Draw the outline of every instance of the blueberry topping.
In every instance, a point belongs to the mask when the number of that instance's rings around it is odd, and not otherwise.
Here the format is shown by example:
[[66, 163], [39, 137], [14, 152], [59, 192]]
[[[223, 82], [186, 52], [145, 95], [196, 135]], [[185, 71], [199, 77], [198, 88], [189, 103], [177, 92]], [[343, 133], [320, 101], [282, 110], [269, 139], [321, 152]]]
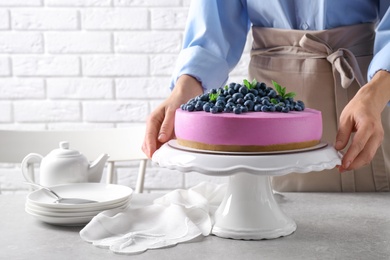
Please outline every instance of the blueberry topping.
[[304, 102], [300, 100], [295, 101], [294, 99], [295, 93], [286, 93], [285, 89], [275, 82], [272, 82], [275, 88], [269, 87], [263, 82], [257, 82], [255, 79], [252, 83], [245, 80], [243, 84], [236, 83], [232, 82], [222, 88], [216, 88], [212, 89], [208, 92], [191, 99], [186, 103], [181, 105], [180, 108], [189, 112], [196, 111], [201, 111], [210, 112], [214, 114], [219, 113], [232, 113], [239, 114], [249, 112], [280, 112], [287, 113], [291, 111], [302, 111], [306, 108]]

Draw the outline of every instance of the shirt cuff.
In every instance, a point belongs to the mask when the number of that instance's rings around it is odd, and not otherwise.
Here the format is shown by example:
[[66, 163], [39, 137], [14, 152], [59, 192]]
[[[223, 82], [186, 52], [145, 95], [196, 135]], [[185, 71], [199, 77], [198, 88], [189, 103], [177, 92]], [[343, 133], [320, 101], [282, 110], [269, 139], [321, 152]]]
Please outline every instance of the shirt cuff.
[[386, 45], [382, 47], [380, 51], [378, 51], [371, 61], [368, 71], [368, 75], [367, 76], [369, 82], [372, 79], [376, 72], [380, 70], [390, 71], [390, 61], [389, 57], [390, 51], [390, 43], [387, 43]]
[[182, 50], [178, 58], [173, 74], [171, 81], [170, 87], [171, 91], [175, 86], [176, 82], [180, 76], [186, 74], [191, 76], [197, 79], [201, 84], [205, 92], [212, 88], [217, 88], [221, 87], [226, 83], [228, 79], [229, 69], [227, 62], [223, 59], [217, 56], [206, 49], [199, 46], [194, 46]]

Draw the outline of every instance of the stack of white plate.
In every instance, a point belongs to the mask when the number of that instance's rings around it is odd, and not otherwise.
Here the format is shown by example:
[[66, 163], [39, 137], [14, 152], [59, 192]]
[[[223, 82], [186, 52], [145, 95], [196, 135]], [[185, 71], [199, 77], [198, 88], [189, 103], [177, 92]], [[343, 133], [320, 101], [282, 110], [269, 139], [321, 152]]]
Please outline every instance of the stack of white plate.
[[81, 204], [67, 204], [55, 203], [54, 197], [47, 191], [43, 189], [37, 190], [28, 195], [25, 207], [26, 212], [32, 215], [42, 221], [50, 224], [72, 226], [83, 225], [87, 223], [95, 216], [102, 211], [112, 209], [122, 209], [128, 206], [132, 196], [133, 190], [130, 188], [125, 186], [112, 184], [92, 183], [77, 183], [73, 184], [66, 184], [49, 187], [52, 189], [59, 195], [64, 198], [79, 198], [97, 201], [95, 203]]

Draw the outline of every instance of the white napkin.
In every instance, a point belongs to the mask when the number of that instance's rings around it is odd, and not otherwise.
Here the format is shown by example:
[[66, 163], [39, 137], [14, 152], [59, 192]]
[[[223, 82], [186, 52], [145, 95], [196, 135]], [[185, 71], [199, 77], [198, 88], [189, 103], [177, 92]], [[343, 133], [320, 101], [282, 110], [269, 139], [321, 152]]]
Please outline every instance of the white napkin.
[[204, 182], [188, 190], [181, 189], [172, 191], [162, 197], [155, 200], [152, 205], [135, 209], [131, 208], [107, 210], [97, 215], [80, 231], [80, 235], [83, 240], [90, 242], [95, 246], [107, 248], [116, 253], [127, 254], [141, 253], [149, 249], [161, 248], [171, 246], [194, 239], [201, 235], [206, 236], [210, 234], [213, 223], [213, 216], [217, 208], [221, 202], [226, 191], [226, 184], [218, 185]]

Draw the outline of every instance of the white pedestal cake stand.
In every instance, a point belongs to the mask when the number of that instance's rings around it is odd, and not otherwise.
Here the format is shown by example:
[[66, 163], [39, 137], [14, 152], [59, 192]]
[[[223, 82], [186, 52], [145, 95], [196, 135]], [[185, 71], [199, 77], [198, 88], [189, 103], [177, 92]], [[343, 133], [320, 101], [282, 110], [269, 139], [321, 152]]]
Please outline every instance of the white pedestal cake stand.
[[162, 167], [183, 172], [195, 172], [215, 176], [230, 176], [226, 194], [215, 215], [215, 223], [211, 232], [217, 236], [226, 238], [250, 240], [271, 239], [292, 234], [296, 229], [296, 224], [292, 219], [283, 213], [274, 197], [270, 182], [270, 176], [279, 176], [294, 172], [299, 173], [306, 173], [312, 171], [319, 171], [333, 168], [341, 163], [341, 156], [332, 146], [322, 143], [313, 148], [281, 153], [222, 153], [186, 148], [178, 145], [175, 140], [171, 140], [154, 153], [152, 160]]

